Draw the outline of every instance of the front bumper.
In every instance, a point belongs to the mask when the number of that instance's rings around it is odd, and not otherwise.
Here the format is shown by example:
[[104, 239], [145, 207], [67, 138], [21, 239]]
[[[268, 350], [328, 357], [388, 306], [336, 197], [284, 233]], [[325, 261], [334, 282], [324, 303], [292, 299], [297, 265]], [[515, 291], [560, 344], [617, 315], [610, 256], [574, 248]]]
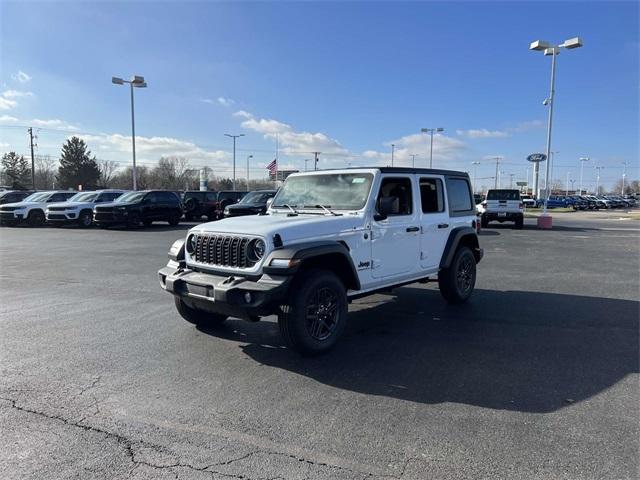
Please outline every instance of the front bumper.
[[259, 279], [255, 281], [245, 277], [239, 277], [200, 272], [185, 268], [183, 263], [179, 263], [172, 260], [166, 266], [158, 271], [159, 280], [162, 288], [171, 294], [181, 297], [186, 304], [193, 308], [218, 313], [250, 320], [275, 313], [281, 301], [285, 299], [292, 277], [287, 275], [282, 276], [263, 274]]
[[61, 211], [49, 212], [47, 211], [45, 216], [47, 221], [53, 223], [67, 223], [74, 222], [78, 220], [78, 212], [72, 211]]
[[15, 223], [24, 220], [25, 216], [22, 211], [0, 211], [0, 223]]

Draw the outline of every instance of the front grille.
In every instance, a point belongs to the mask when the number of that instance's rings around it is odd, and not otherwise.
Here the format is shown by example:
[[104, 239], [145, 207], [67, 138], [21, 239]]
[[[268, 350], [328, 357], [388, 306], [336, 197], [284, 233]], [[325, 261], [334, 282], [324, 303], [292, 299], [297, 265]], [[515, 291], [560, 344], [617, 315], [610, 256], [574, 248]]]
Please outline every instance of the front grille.
[[73, 207], [49, 207], [48, 210], [51, 211], [64, 211], [68, 209], [70, 209]]
[[256, 262], [251, 260], [247, 254], [247, 250], [252, 239], [244, 237], [202, 234], [196, 234], [196, 248], [193, 255], [196, 262], [214, 265], [242, 268], [251, 268]]
[[17, 207], [0, 207], [0, 212], [10, 212], [14, 211], [19, 208]]
[[96, 213], [111, 213], [114, 211], [114, 207], [95, 207]]
[[47, 217], [48, 220], [66, 220], [66, 219], [65, 215], [59, 214], [49, 214]]

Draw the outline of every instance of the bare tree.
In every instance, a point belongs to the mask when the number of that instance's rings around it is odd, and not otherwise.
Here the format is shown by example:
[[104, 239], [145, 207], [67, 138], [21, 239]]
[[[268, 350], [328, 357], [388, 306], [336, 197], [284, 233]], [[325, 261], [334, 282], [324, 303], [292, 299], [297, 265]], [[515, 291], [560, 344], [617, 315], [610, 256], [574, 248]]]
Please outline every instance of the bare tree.
[[51, 158], [51, 155], [37, 155], [34, 160], [35, 166], [35, 172], [34, 172], [36, 188], [39, 189], [55, 189], [55, 177], [57, 169], [57, 159]]
[[102, 186], [109, 187], [113, 180], [118, 167], [117, 162], [110, 160], [98, 160], [98, 166], [100, 173], [100, 182]]

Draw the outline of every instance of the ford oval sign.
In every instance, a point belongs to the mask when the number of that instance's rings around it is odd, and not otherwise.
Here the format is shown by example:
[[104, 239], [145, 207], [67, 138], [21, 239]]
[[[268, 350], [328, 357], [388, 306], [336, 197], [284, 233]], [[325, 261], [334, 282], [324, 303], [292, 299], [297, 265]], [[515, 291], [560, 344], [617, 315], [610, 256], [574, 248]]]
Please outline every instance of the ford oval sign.
[[526, 158], [530, 162], [534, 162], [534, 163], [546, 161], [547, 157], [545, 154], [541, 153], [533, 153]]

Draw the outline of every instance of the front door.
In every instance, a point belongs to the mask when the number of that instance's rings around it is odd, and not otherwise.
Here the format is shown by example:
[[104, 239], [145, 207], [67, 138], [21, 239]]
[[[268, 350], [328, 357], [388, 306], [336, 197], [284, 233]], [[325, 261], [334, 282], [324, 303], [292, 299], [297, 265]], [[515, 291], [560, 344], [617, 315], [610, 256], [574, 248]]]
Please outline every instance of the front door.
[[420, 264], [422, 269], [429, 271], [439, 268], [440, 261], [443, 253], [452, 227], [445, 203], [446, 198], [443, 179], [438, 177], [419, 177], [421, 213], [421, 226], [422, 232], [420, 250]]
[[420, 235], [419, 217], [414, 204], [415, 195], [411, 176], [383, 177], [378, 195], [377, 207], [382, 197], [393, 197], [393, 206], [392, 211], [385, 219], [373, 220], [372, 225], [372, 274], [374, 278], [396, 277], [406, 275], [416, 269], [419, 249]]

